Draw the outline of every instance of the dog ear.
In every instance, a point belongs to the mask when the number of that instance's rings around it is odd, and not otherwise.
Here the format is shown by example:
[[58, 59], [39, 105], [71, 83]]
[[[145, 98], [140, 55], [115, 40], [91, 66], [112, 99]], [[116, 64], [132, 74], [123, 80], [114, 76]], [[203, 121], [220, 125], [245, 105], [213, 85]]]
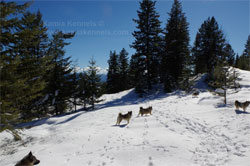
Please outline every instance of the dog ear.
[[32, 152], [30, 151], [28, 155], [31, 156], [32, 156]]

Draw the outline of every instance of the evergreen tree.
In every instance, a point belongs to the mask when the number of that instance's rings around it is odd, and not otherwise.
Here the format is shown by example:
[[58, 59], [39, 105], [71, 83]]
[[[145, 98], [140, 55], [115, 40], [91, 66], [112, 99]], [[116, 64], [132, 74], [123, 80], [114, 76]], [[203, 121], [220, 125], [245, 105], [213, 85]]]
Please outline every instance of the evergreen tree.
[[86, 107], [89, 102], [89, 98], [88, 98], [90, 95], [88, 89], [89, 85], [88, 84], [88, 77], [86, 72], [82, 72], [84, 73], [80, 73], [79, 78], [79, 86], [78, 90], [79, 94], [78, 97], [80, 98], [78, 98], [80, 101], [84, 106], [83, 110], [84, 109], [85, 110], [88, 108]]
[[137, 11], [138, 17], [138, 21], [137, 19], [133, 19], [137, 25], [136, 28], [138, 29], [131, 34], [135, 37], [135, 41], [132, 43], [131, 47], [135, 49], [136, 53], [131, 57], [133, 58], [132, 62], [135, 63], [136, 69], [134, 71], [134, 75], [137, 80], [135, 87], [136, 87], [136, 92], [142, 94], [147, 90], [152, 88], [152, 83], [157, 82], [159, 71], [158, 67], [159, 67], [160, 44], [161, 40], [160, 33], [163, 31], [160, 27], [159, 15], [155, 9], [155, 1], [147, 0], [143, 0], [140, 4], [140, 10]]
[[64, 46], [71, 44], [64, 41], [73, 37], [74, 37], [75, 33], [64, 33], [61, 31], [56, 31], [53, 35], [53, 39], [50, 41], [48, 53], [53, 58], [51, 62], [53, 66], [51, 70], [50, 70], [48, 74], [48, 78], [47, 78], [49, 83], [47, 89], [46, 88], [46, 93], [50, 95], [48, 102], [49, 101], [50, 101], [50, 105], [54, 108], [52, 112], [53, 113], [58, 114], [56, 115], [61, 114], [65, 112], [68, 105], [69, 100], [72, 95], [72, 89], [75, 89], [72, 85], [72, 77], [73, 79], [71, 64], [71, 57], [64, 57], [65, 55]]
[[1, 119], [0, 124], [1, 130], [7, 128], [11, 128], [11, 126], [24, 120], [30, 120], [35, 117], [41, 117], [45, 115], [52, 105], [54, 106], [57, 114], [64, 111], [69, 101], [69, 98], [72, 97], [75, 89], [75, 80], [72, 74], [70, 66], [70, 57], [66, 58], [64, 56], [64, 46], [70, 44], [63, 41], [73, 37], [75, 34], [69, 33], [56, 32], [53, 36], [52, 40], [48, 42], [47, 29], [43, 24], [42, 16], [40, 12], [35, 13], [27, 12], [26, 9], [31, 3], [27, 3], [20, 5], [14, 2], [8, 2], [0, 1], [0, 25], [1, 23], [0, 48], [1, 53], [0, 62], [0, 72], [1, 79], [0, 86], [1, 94], [0, 92]]
[[86, 91], [87, 97], [89, 101], [90, 106], [91, 104], [92, 109], [94, 109], [95, 104], [97, 101], [97, 100], [101, 95], [101, 84], [100, 75], [98, 75], [98, 71], [99, 71], [96, 65], [96, 61], [92, 58], [89, 62], [89, 68], [86, 74], [87, 78], [87, 86]]
[[212, 74], [213, 70], [217, 64], [224, 62], [222, 57], [225, 45], [226, 45], [224, 35], [217, 22], [214, 17], [210, 18], [210, 16], [201, 26], [196, 36], [196, 39], [194, 43], [194, 47], [193, 47], [192, 51], [194, 58], [195, 70], [195, 74], [209, 72], [207, 73]]
[[120, 83], [119, 76], [120, 70], [118, 62], [118, 56], [114, 50], [114, 52], [110, 51], [110, 57], [108, 61], [109, 66], [107, 76], [107, 92], [110, 93], [116, 93], [120, 91], [120, 85], [119, 87]]
[[242, 55], [240, 56], [239, 61], [238, 67], [241, 69], [246, 70], [250, 70], [250, 36], [249, 34], [248, 39], [245, 45], [245, 48]]
[[243, 70], [248, 70], [248, 62], [249, 60], [247, 56], [243, 54], [239, 57], [238, 64], [238, 66], [237, 67]]
[[224, 93], [223, 95], [224, 99], [224, 104], [227, 104], [227, 89], [232, 88], [236, 88], [238, 87], [237, 78], [238, 77], [233, 67], [228, 66], [229, 63], [226, 61], [222, 62], [224, 63], [217, 64], [216, 68], [215, 66], [214, 72], [212, 76], [212, 81], [209, 82], [210, 86], [211, 84], [213, 88], [219, 88], [223, 89]]
[[46, 56], [48, 44], [47, 29], [44, 25], [42, 20], [42, 16], [40, 12], [34, 13], [26, 12], [22, 18], [20, 26], [17, 27], [17, 32], [16, 36], [17, 42], [14, 47], [17, 54], [20, 58], [21, 63], [18, 67], [18, 75], [25, 79], [23, 89], [24, 93], [25, 91], [25, 96], [19, 104], [19, 108], [22, 114], [22, 119], [29, 120], [35, 117], [40, 117], [41, 112], [38, 111], [40, 106], [41, 102], [40, 102], [44, 96], [44, 91], [46, 84], [45, 78], [45, 73], [48, 67], [47, 64], [50, 59]]
[[[1, 54], [0, 61], [0, 70], [1, 80], [0, 84], [1, 94], [0, 92], [1, 99], [1, 130], [5, 128], [11, 128], [12, 125], [21, 121], [35, 116], [31, 111], [34, 111], [38, 101], [42, 94], [45, 83], [42, 79], [43, 73], [34, 68], [34, 66], [42, 69], [44, 62], [39, 56], [45, 51], [40, 41], [44, 40], [46, 46], [46, 29], [42, 24], [41, 16], [39, 13], [33, 14], [26, 12], [31, 3], [18, 4], [15, 2], [8, 2], [0, 1], [0, 26], [1, 24], [0, 47]], [[44, 28], [44, 31], [38, 30], [40, 28]]]
[[245, 45], [245, 49], [243, 53], [243, 56], [244, 54], [247, 58], [247, 67], [248, 65], [247, 70], [250, 70], [250, 36], [249, 34], [248, 39]]
[[239, 68], [239, 57], [238, 52], [236, 55], [234, 67]]
[[70, 101], [73, 105], [75, 113], [77, 110], [77, 106], [82, 104], [80, 100], [81, 94], [81, 90], [79, 82], [80, 82], [76, 68], [76, 66], [73, 67], [72, 75], [71, 88], [72, 86], [71, 93], [72, 95]]
[[[164, 83], [166, 92], [167, 91], [171, 91], [170, 90], [175, 87], [172, 87], [171, 82], [173, 81], [176, 84], [177, 88], [180, 84], [184, 84], [184, 80], [188, 80], [189, 74], [188, 66], [190, 57], [189, 56], [189, 40], [188, 24], [185, 15], [182, 11], [182, 7], [180, 2], [178, 0], [174, 0], [171, 11], [169, 14], [170, 18], [168, 19], [166, 27], [165, 46], [165, 55], [163, 55], [161, 69], [164, 74], [162, 74], [163, 78], [162, 79]], [[169, 79], [173, 80], [170, 82]]]
[[128, 52], [123, 48], [120, 53], [118, 58], [119, 70], [120, 68], [119, 73], [119, 91], [127, 90], [129, 87], [129, 68], [128, 59], [127, 55], [128, 57]]
[[164, 30], [161, 36], [160, 34], [161, 41], [159, 43], [160, 48], [159, 59], [159, 65], [158, 63], [159, 67], [158, 66], [159, 70], [159, 80], [160, 78], [159, 82], [162, 83], [164, 82], [164, 77], [166, 76], [166, 72], [165, 74], [166, 71], [164, 71], [166, 68], [165, 63], [162, 61], [166, 60], [163, 58], [166, 54], [165, 49], [166, 51], [165, 45], [166, 47], [165, 40], [165, 34], [167, 33], [164, 33]]
[[136, 87], [137, 81], [139, 80], [135, 79], [135, 78], [138, 67], [137, 64], [138, 64], [137, 59], [138, 58], [133, 57], [136, 55], [132, 55], [130, 59], [129, 66], [129, 82], [130, 88]]
[[179, 88], [188, 92], [190, 91], [193, 83], [189, 81], [191, 80], [190, 79], [192, 72], [192, 65], [191, 58], [190, 56], [186, 56], [185, 60], [182, 65], [182, 71], [180, 77], [179, 75], [178, 85], [179, 83]]
[[234, 66], [235, 57], [235, 53], [230, 44], [228, 43], [226, 43], [224, 48], [223, 51], [222, 59], [220, 60], [225, 61], [228, 63], [228, 65], [233, 66]]
[[130, 78], [131, 84], [134, 88], [135, 86], [135, 91], [141, 98], [145, 92], [146, 94], [147, 86], [147, 72], [144, 67], [145, 67], [145, 59], [141, 57], [137, 54], [136, 53], [132, 55], [130, 62]]

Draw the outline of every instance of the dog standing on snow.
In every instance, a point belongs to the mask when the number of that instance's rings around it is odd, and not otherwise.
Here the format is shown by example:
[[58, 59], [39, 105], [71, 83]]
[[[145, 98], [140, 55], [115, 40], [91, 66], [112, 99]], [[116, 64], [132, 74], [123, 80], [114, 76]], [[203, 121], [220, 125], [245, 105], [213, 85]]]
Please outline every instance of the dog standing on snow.
[[151, 106], [147, 108], [140, 107], [139, 113], [137, 117], [140, 115], [143, 116], [144, 114], [148, 114], [152, 115], [152, 106]]
[[250, 102], [250, 101], [246, 101], [242, 103], [237, 100], [235, 102], [235, 106], [238, 111], [239, 108], [243, 108], [244, 112], [245, 112], [247, 107], [249, 106]]
[[127, 120], [127, 124], [129, 124], [129, 122], [132, 116], [132, 111], [127, 112], [129, 113], [123, 115], [122, 113], [119, 113], [117, 118], [117, 122], [116, 125], [120, 125], [120, 124], [122, 120]]

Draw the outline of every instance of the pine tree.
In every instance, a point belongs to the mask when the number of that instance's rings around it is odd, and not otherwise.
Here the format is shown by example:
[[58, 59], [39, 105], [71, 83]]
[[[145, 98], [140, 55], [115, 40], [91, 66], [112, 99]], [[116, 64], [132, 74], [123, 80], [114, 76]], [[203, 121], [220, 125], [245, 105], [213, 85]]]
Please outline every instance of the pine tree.
[[120, 68], [119, 73], [119, 91], [127, 90], [129, 87], [129, 68], [128, 59], [127, 55], [128, 57], [128, 52], [123, 48], [120, 53], [118, 58], [119, 70]]
[[165, 43], [165, 36], [166, 32], [165, 34], [163, 29], [163, 33], [160, 35], [161, 41], [159, 43], [160, 48], [159, 57], [159, 65], [158, 63], [159, 67], [158, 65], [159, 71], [159, 83], [162, 83], [160, 84], [164, 83], [164, 77], [166, 76], [166, 72], [165, 74], [166, 71], [164, 71], [166, 68], [167, 67], [163, 65], [165, 65], [163, 61], [166, 60], [162, 57], [164, 57], [165, 54], [166, 56], [165, 48], [166, 44]]
[[[41, 95], [41, 91], [44, 83], [41, 79], [40, 83], [37, 82], [42, 74], [41, 73], [37, 73], [33, 75], [26, 69], [32, 66], [31, 65], [27, 66], [24, 60], [26, 56], [26, 54], [32, 52], [34, 56], [31, 59], [37, 58], [39, 53], [35, 54], [31, 50], [35, 44], [30, 46], [29, 48], [22, 48], [23, 45], [28, 43], [28, 40], [32, 40], [37, 43], [38, 39], [38, 31], [33, 32], [34, 36], [29, 36], [22, 35], [25, 31], [30, 32], [30, 29], [21, 29], [26, 25], [24, 21], [26, 21], [30, 23], [35, 20], [38, 20], [35, 14], [33, 19], [24, 18], [27, 13], [26, 10], [30, 5], [31, 3], [18, 4], [15, 2], [8, 2], [0, 1], [0, 22], [1, 28], [0, 41], [1, 39], [0, 46], [1, 55], [0, 60], [0, 74], [1, 78], [0, 85], [1, 94], [0, 92], [1, 100], [1, 116], [0, 114], [1, 121], [0, 130], [7, 128], [11, 128], [11, 126], [22, 121], [22, 117], [25, 109], [26, 111], [30, 103], [32, 108], [34, 108], [32, 102], [37, 101], [37, 97]], [[38, 27], [37, 21], [32, 27]], [[37, 49], [41, 47], [41, 45], [36, 44]], [[36, 84], [34, 86], [28, 87], [32, 83]], [[24, 49], [28, 49], [25, 53]], [[20, 18], [23, 16], [22, 20]], [[27, 38], [31, 37], [31, 39]], [[32, 97], [28, 96], [31, 95]]]
[[180, 89], [184, 90], [188, 92], [190, 91], [193, 83], [189, 81], [191, 80], [190, 79], [192, 72], [192, 66], [191, 57], [187, 56], [186, 56], [185, 60], [182, 65], [182, 71], [179, 77], [178, 84]]
[[86, 93], [90, 104], [92, 108], [93, 110], [94, 108], [98, 98], [101, 96], [101, 84], [100, 75], [98, 75], [99, 70], [98, 69], [96, 65], [96, 61], [92, 58], [89, 62], [89, 68], [86, 74], [87, 78], [87, 84]]
[[163, 31], [160, 27], [161, 22], [159, 20], [159, 15], [155, 9], [155, 1], [147, 0], [143, 0], [140, 4], [140, 10], [137, 11], [138, 17], [138, 21], [137, 19], [133, 19], [137, 26], [137, 30], [132, 33], [136, 40], [132, 43], [131, 47], [135, 49], [136, 53], [132, 56], [133, 60], [132, 61], [136, 63], [135, 66], [137, 66], [134, 72], [135, 77], [137, 80], [135, 87], [136, 87], [136, 92], [142, 94], [147, 90], [151, 89], [153, 83], [157, 81], [159, 73], [159, 66], [160, 44], [161, 40], [160, 33]]
[[235, 58], [235, 53], [230, 44], [228, 43], [226, 43], [225, 47], [223, 49], [223, 54], [221, 60], [223, 61], [221, 62], [225, 61], [229, 64], [227, 65], [234, 66]]
[[64, 57], [65, 55], [64, 46], [71, 44], [64, 41], [73, 37], [74, 37], [75, 33], [64, 33], [61, 31], [56, 31], [53, 35], [53, 39], [50, 41], [48, 53], [53, 58], [51, 62], [53, 66], [51, 70], [49, 71], [48, 76], [47, 78], [49, 83], [47, 89], [46, 88], [46, 93], [50, 95], [48, 102], [49, 101], [50, 101], [50, 105], [54, 107], [52, 113], [59, 114], [61, 114], [65, 112], [67, 108], [69, 99], [72, 95], [72, 89], [75, 87], [72, 87], [72, 77], [73, 79], [71, 64], [71, 57]]
[[114, 52], [110, 51], [110, 57], [108, 61], [109, 66], [108, 70], [107, 79], [107, 92], [110, 93], [116, 93], [120, 91], [120, 85], [119, 87], [120, 83], [119, 76], [120, 70], [118, 62], [118, 56], [114, 50]]
[[194, 57], [195, 70], [195, 74], [208, 72], [211, 75], [215, 67], [218, 64], [223, 62], [222, 57], [225, 45], [226, 45], [225, 40], [225, 38], [222, 30], [220, 29], [218, 24], [214, 17], [210, 18], [210, 16], [201, 26], [196, 36], [196, 41], [195, 39], [193, 50], [192, 48], [192, 53]]
[[239, 56], [237, 52], [234, 64], [234, 67], [239, 68]]
[[136, 54], [132, 55], [130, 62], [130, 74], [131, 86], [132, 84], [134, 88], [135, 86], [135, 91], [141, 98], [145, 92], [146, 93], [148, 88], [146, 82], [147, 84], [147, 71], [145, 69], [145, 59], [141, 57], [139, 56], [141, 55], [134, 53]]
[[41, 102], [40, 102], [44, 96], [44, 91], [46, 84], [45, 78], [45, 73], [47, 69], [47, 64], [50, 59], [46, 56], [48, 44], [47, 29], [44, 25], [41, 13], [38, 11], [35, 15], [35, 13], [26, 12], [22, 18], [21, 25], [17, 27], [18, 33], [16, 34], [17, 42], [14, 47], [17, 52], [18, 56], [20, 57], [21, 63], [18, 67], [18, 75], [25, 79], [23, 89], [25, 92], [25, 96], [19, 104], [19, 108], [22, 112], [22, 119], [29, 120], [35, 117], [40, 117], [42, 112], [38, 111], [40, 106]]
[[136, 85], [138, 81], [138, 79], [135, 79], [137, 74], [136, 73], [138, 69], [137, 63], [138, 65], [137, 58], [133, 56], [135, 56], [135, 54], [131, 56], [129, 64], [129, 82], [130, 88], [136, 87]]
[[247, 67], [248, 65], [247, 70], [250, 70], [250, 36], [249, 34], [248, 39], [245, 45], [245, 49], [243, 53], [243, 56], [244, 54], [247, 58]]
[[164, 74], [162, 79], [164, 83], [165, 89], [166, 91], [170, 91], [173, 89], [172, 88], [180, 86], [180, 84], [184, 84], [185, 80], [188, 80], [189, 75], [188, 71], [189, 59], [189, 40], [188, 24], [186, 20], [185, 14], [182, 12], [182, 8], [181, 4], [178, 0], [174, 0], [174, 2], [172, 6], [171, 11], [169, 14], [169, 18], [167, 22], [166, 28], [165, 43], [165, 53], [162, 58], [162, 65], [161, 69]]
[[80, 101], [80, 104], [81, 102], [84, 106], [83, 110], [84, 109], [85, 110], [88, 108], [86, 107], [89, 102], [88, 97], [90, 96], [88, 89], [89, 85], [88, 84], [88, 77], [86, 72], [82, 72], [84, 73], [80, 73], [79, 78], [79, 86], [78, 90], [79, 94], [78, 97]]
[[219, 88], [223, 89], [224, 93], [223, 95], [224, 99], [224, 104], [227, 104], [227, 89], [232, 88], [237, 88], [238, 86], [236, 80], [237, 82], [237, 75], [234, 68], [230, 67], [228, 62], [226, 61], [222, 62], [224, 63], [217, 64], [217, 65], [214, 70], [214, 72], [212, 76], [212, 80], [209, 84], [213, 86], [213, 88]]
[[75, 113], [77, 110], [77, 106], [82, 104], [80, 100], [81, 94], [81, 90], [79, 82], [80, 81], [79, 78], [76, 68], [76, 66], [74, 66], [73, 69], [72, 74], [71, 87], [72, 87], [71, 91], [72, 97], [71, 95], [70, 101], [73, 105]]
[[242, 55], [239, 57], [239, 62], [238, 67], [241, 69], [246, 70], [250, 70], [250, 36], [249, 34], [248, 39], [245, 45], [245, 48]]

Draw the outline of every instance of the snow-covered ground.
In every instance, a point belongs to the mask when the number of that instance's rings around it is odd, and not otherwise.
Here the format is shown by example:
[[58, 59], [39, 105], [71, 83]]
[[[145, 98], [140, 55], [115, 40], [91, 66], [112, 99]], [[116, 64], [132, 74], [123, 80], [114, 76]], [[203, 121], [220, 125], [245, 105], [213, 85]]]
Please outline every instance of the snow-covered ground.
[[[228, 105], [223, 105], [223, 98], [212, 94], [204, 89], [204, 85], [198, 81], [196, 88], [202, 88], [200, 95], [193, 98], [191, 94], [185, 94], [181, 92], [176, 92], [169, 94], [164, 94], [159, 90], [145, 99], [138, 99], [132, 90], [125, 91], [117, 94], [103, 95], [104, 102], [98, 104], [96, 110], [91, 112], [79, 112], [69, 115], [50, 118], [30, 123], [35, 127], [24, 129], [22, 133], [23, 140], [20, 142], [14, 142], [12, 137], [9, 133], [5, 132], [0, 133], [0, 166], [12, 166], [30, 151], [42, 162], [38, 165], [45, 166], [169, 166], [198, 166], [202, 165], [207, 166], [250, 166], [250, 105], [246, 112], [235, 110], [234, 103], [235, 100], [243, 101], [250, 100], [250, 72], [238, 70], [239, 74], [241, 88], [236, 92], [233, 90], [229, 90], [228, 99]], [[127, 121], [122, 121], [121, 126], [115, 126], [117, 116], [119, 112], [125, 113], [132, 110], [133, 115], [129, 125], [125, 125]], [[153, 106], [153, 115], [141, 117], [137, 117], [140, 106], [146, 107]]]

